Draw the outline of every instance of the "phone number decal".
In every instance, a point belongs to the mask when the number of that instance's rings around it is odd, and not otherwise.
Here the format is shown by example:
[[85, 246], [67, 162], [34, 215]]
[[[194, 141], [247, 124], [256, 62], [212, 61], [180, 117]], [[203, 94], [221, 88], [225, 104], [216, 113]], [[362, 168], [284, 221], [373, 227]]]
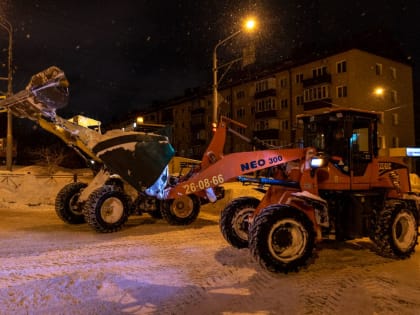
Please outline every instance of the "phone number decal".
[[207, 178], [200, 180], [197, 182], [184, 185], [183, 186], [187, 194], [193, 193], [200, 190], [203, 190], [210, 187], [219, 185], [225, 182], [224, 178], [222, 174], [217, 175], [210, 177], [212, 178]]

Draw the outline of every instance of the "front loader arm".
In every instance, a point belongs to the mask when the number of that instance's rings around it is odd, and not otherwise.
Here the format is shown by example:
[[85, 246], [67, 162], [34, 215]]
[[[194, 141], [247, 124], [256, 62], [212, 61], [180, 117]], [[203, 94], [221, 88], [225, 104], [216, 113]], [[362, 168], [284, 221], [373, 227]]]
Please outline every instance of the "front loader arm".
[[56, 67], [53, 66], [33, 76], [25, 89], [0, 101], [0, 106], [9, 110], [15, 116], [21, 118], [26, 118], [32, 120], [37, 121], [42, 117], [49, 118], [54, 120], [56, 116], [56, 110], [64, 107], [68, 104], [69, 94], [68, 88], [69, 84], [63, 71]]
[[69, 146], [75, 149], [82, 151], [88, 157], [96, 162], [102, 163], [102, 161], [94, 154], [90, 148], [92, 147], [92, 143], [97, 143], [100, 139], [100, 135], [98, 132], [91, 129], [80, 126], [58, 116], [56, 116], [55, 121], [51, 121], [42, 117], [41, 116], [38, 120], [39, 125], [45, 130], [57, 136], [65, 143]]
[[64, 141], [68, 145], [83, 152], [87, 156], [97, 162], [102, 162], [99, 158], [92, 153], [91, 147], [100, 140], [100, 134], [94, 130], [80, 126], [60, 117], [56, 114], [56, 110], [65, 107], [68, 102], [68, 98], [69, 94], [68, 89], [69, 84], [63, 71], [56, 67], [51, 67], [33, 76], [25, 89], [11, 96], [0, 102], [0, 106], [8, 109], [15, 116], [32, 120], [36, 122], [45, 130], [55, 135]]
[[110, 172], [117, 174], [132, 186], [139, 191], [152, 186], [158, 181], [164, 186], [168, 176], [164, 176], [169, 162], [174, 154], [174, 150], [166, 136], [152, 133], [138, 132], [127, 132], [116, 129], [103, 134], [96, 131], [71, 122], [58, 116], [56, 110], [64, 107], [68, 104], [69, 93], [68, 88], [69, 84], [63, 71], [53, 66], [33, 76], [25, 89], [11, 96], [0, 102], [0, 107], [6, 108], [15, 116], [32, 120], [36, 122], [45, 130], [57, 136], [83, 156], [98, 162]]
[[242, 128], [246, 128], [247, 126], [239, 122], [233, 120], [224, 116], [221, 116], [220, 121], [214, 133], [210, 143], [207, 148], [203, 155], [201, 165], [201, 169], [206, 168], [210, 165], [223, 158], [223, 153], [226, 137], [228, 131], [238, 134], [232, 130], [228, 127], [228, 123], [233, 124]]
[[173, 187], [168, 188], [165, 192], [165, 199], [175, 199], [181, 196], [194, 193], [215, 187], [235, 178], [239, 176], [296, 160], [305, 158], [305, 149], [295, 148], [293, 149], [279, 149], [243, 152], [232, 153], [224, 156], [218, 160], [193, 174], [188, 180], [179, 183]]

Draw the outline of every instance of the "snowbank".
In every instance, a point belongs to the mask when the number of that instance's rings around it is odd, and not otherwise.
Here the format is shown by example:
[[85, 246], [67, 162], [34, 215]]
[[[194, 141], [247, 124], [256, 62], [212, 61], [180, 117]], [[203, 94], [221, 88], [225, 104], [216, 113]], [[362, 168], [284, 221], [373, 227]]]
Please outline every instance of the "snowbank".
[[0, 207], [10, 207], [14, 205], [26, 205], [33, 206], [42, 204], [49, 205], [53, 205], [57, 194], [63, 186], [73, 181], [75, 176], [81, 181], [89, 181], [92, 177], [92, 172], [88, 169], [73, 169], [57, 168], [53, 174], [48, 174], [48, 167], [38, 166], [28, 166], [26, 167], [14, 167], [13, 171], [8, 171], [0, 170]]

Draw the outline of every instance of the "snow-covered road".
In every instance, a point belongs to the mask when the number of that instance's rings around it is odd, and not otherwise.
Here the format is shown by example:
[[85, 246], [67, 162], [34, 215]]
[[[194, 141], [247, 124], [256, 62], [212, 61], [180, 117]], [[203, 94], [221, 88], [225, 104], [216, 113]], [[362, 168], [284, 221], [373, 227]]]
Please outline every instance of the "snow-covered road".
[[86, 225], [66, 225], [57, 218], [52, 205], [27, 206], [10, 204], [0, 209], [2, 219], [0, 223], [0, 314], [418, 314], [420, 307], [420, 253], [405, 261], [393, 261], [376, 255], [370, 242], [366, 240], [343, 244], [322, 244], [314, 261], [308, 268], [292, 274], [271, 274], [261, 269], [250, 257], [248, 251], [231, 248], [222, 238], [218, 225], [219, 207], [224, 205], [217, 204], [204, 206], [198, 220], [188, 227], [170, 226], [162, 220], [157, 220], [147, 216], [132, 216], [123, 231], [111, 234], [98, 234]]

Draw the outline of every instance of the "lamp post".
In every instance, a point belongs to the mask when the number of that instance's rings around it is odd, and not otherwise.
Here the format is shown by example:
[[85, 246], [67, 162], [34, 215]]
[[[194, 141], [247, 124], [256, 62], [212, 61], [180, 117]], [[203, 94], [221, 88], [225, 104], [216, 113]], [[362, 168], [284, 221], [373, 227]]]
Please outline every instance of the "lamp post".
[[[13, 94], [12, 81], [12, 62], [13, 32], [13, 28], [10, 22], [3, 17], [0, 17], [0, 26], [8, 32], [8, 76], [5, 78], [0, 78], [0, 79], [8, 81], [7, 88], [7, 92], [6, 96], [9, 97]], [[13, 147], [12, 124], [12, 114], [9, 108], [7, 111], [7, 127], [6, 150], [6, 166], [7, 170], [12, 171]]]
[[[212, 58], [213, 86], [213, 126], [217, 125], [218, 117], [217, 118], [218, 106], [218, 70], [217, 49], [224, 44], [241, 33], [243, 32], [242, 28], [224, 39], [219, 41], [215, 46], [213, 50]], [[245, 21], [244, 29], [251, 31], [255, 28], [256, 23], [255, 20], [250, 18]]]

